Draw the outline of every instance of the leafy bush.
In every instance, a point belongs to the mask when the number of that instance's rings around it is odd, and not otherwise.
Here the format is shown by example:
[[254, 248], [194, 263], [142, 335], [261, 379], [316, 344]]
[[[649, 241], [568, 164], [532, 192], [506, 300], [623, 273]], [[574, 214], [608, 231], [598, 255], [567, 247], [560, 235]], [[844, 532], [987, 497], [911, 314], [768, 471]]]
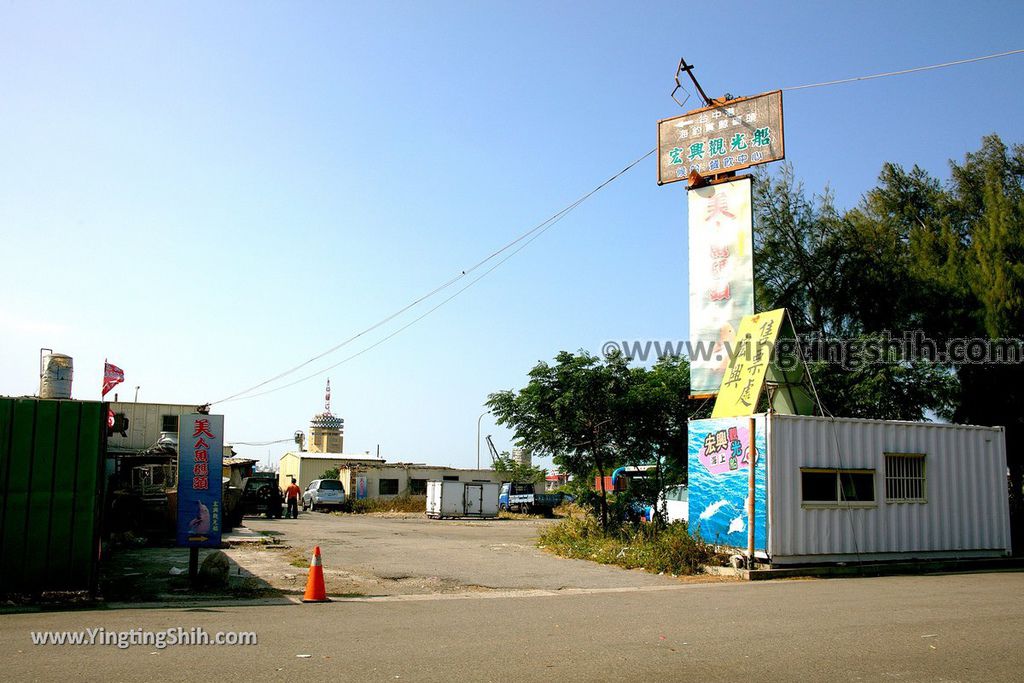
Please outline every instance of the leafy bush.
[[349, 497], [341, 508], [343, 512], [359, 514], [379, 512], [426, 512], [426, 496], [406, 495], [393, 498], [371, 498], [359, 500]]
[[685, 522], [678, 522], [662, 527], [652, 524], [625, 524], [613, 530], [603, 531], [597, 517], [587, 509], [577, 506], [567, 507], [568, 517], [544, 530], [540, 537], [540, 544], [560, 556], [594, 561], [604, 564], [613, 564], [628, 568], [642, 568], [654, 572], [681, 575], [701, 573], [703, 565], [720, 563], [711, 546], [689, 535]]

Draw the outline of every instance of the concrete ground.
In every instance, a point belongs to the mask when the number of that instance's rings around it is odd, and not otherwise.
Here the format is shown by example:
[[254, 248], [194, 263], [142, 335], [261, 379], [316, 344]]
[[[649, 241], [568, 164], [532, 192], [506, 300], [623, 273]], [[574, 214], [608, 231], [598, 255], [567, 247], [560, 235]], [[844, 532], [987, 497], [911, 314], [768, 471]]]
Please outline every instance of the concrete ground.
[[[536, 547], [537, 534], [551, 519], [431, 520], [421, 514], [349, 515], [302, 512], [297, 520], [245, 519], [246, 528], [272, 535], [281, 545], [234, 547], [227, 553], [240, 567], [286, 593], [301, 593], [305, 585], [309, 560], [314, 546], [320, 545], [328, 594], [339, 595], [399, 595], [466, 592], [628, 588], [678, 585], [682, 579], [557, 557]], [[720, 577], [701, 577], [702, 581], [724, 581]]]

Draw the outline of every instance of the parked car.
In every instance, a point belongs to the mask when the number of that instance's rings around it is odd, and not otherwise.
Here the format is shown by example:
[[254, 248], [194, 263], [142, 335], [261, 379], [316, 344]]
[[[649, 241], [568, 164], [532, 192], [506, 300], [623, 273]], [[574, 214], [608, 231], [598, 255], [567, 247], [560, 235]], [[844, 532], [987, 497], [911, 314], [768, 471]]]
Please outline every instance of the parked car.
[[345, 503], [346, 497], [344, 487], [341, 481], [337, 479], [319, 479], [311, 482], [303, 493], [302, 498], [302, 509], [314, 511], [331, 506], [340, 508]]
[[283, 513], [282, 509], [284, 500], [283, 494], [279, 488], [277, 475], [272, 473], [257, 473], [243, 480], [242, 496], [239, 505], [241, 509], [240, 519], [241, 515], [257, 515], [264, 514], [269, 518], [281, 518]]

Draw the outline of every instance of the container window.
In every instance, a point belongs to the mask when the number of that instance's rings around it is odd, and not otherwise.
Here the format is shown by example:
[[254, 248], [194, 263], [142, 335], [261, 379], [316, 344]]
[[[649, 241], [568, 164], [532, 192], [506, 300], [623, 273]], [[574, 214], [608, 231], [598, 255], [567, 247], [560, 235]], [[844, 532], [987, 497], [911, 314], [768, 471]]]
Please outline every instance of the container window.
[[843, 501], [850, 502], [874, 502], [875, 498], [874, 491], [874, 472], [848, 472], [840, 471], [839, 475], [840, 487]]
[[398, 479], [383, 479], [379, 479], [379, 495], [398, 495]]
[[926, 503], [925, 472], [925, 454], [898, 454], [886, 453], [885, 458], [885, 490], [887, 502], [902, 503]]
[[459, 481], [459, 476], [457, 475], [444, 475], [443, 478], [444, 481]]
[[410, 479], [410, 495], [425, 495], [427, 487], [427, 479]]
[[801, 481], [802, 503], [813, 505], [837, 505], [845, 503], [871, 504], [875, 502], [875, 488], [874, 484], [875, 472], [871, 470], [808, 469], [801, 469]]
[[176, 415], [162, 415], [162, 426], [161, 431], [166, 432], [177, 432], [179, 428], [179, 417]]
[[802, 502], [820, 502], [833, 503], [837, 502], [836, 471], [825, 472], [819, 471], [801, 471], [802, 497]]

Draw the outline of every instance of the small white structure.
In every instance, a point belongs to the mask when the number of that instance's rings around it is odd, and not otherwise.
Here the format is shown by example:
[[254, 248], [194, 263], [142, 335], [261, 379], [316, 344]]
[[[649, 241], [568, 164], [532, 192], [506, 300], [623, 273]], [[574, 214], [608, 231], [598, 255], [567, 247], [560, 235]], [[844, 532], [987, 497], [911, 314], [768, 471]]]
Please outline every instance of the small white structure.
[[439, 480], [452, 482], [485, 483], [502, 483], [502, 474], [492, 470], [462, 469], [450, 467], [410, 463], [396, 462], [392, 463], [361, 463], [342, 466], [339, 476], [347, 491], [351, 492], [355, 499], [370, 498], [392, 498], [405, 495], [420, 496], [427, 494], [428, 481]]
[[[1004, 428], [927, 423], [760, 414], [755, 416], [755, 552], [773, 565], [943, 558], [999, 557], [1011, 553]], [[689, 523], [691, 532], [712, 543], [746, 550], [748, 537], [749, 445], [749, 417], [695, 420], [689, 424]]]
[[469, 517], [490, 518], [498, 516], [498, 500], [501, 484], [488, 482], [428, 481], [427, 486], [426, 515], [435, 519], [447, 517]]
[[164, 436], [169, 435], [176, 439], [179, 428], [179, 419], [183, 416], [196, 413], [198, 404], [173, 404], [126, 402], [110, 402], [110, 410], [127, 418], [127, 431], [123, 434], [115, 433], [107, 438], [108, 446], [116, 450], [135, 451], [147, 449], [158, 444]]
[[[331, 469], [344, 470], [353, 466], [362, 465], [377, 465], [385, 463], [383, 459], [364, 454], [325, 453], [300, 451], [300, 452], [289, 451], [283, 454], [280, 459], [279, 470], [279, 485], [282, 490], [287, 488], [293, 478], [297, 480], [297, 485], [304, 490], [314, 480], [321, 478], [325, 472]], [[349, 483], [343, 481], [347, 495], [352, 492]]]

